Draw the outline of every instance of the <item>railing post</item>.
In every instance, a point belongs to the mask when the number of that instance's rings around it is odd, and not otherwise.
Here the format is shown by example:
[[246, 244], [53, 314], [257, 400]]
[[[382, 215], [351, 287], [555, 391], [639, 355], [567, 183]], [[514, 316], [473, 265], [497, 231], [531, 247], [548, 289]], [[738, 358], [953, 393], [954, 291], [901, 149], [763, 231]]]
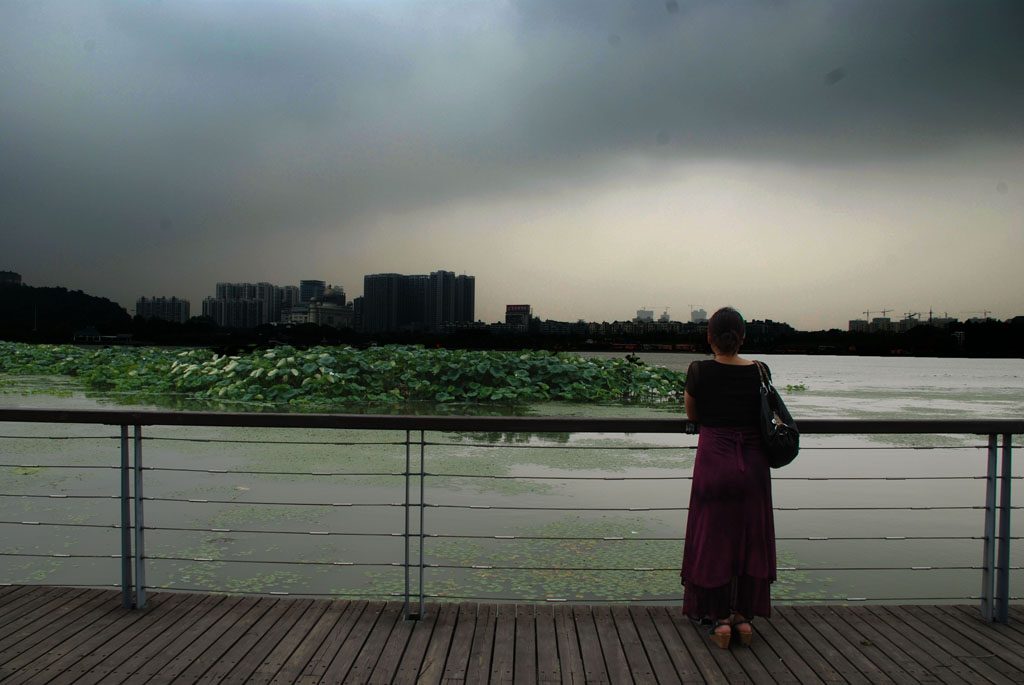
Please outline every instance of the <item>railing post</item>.
[[425, 431], [420, 430], [420, 494], [419, 498], [420, 510], [419, 535], [420, 540], [419, 549], [419, 582], [418, 586], [419, 600], [419, 617], [423, 618], [424, 612], [424, 554], [425, 532], [424, 528], [425, 516], [425, 441]]
[[120, 481], [121, 503], [121, 571], [122, 605], [126, 610], [133, 607], [132, 588], [131, 516], [130, 497], [129, 458], [129, 446], [128, 425], [121, 425], [120, 446]]
[[134, 497], [135, 519], [135, 574], [136, 596], [136, 608], [144, 608], [146, 604], [144, 548], [145, 548], [143, 495], [142, 444], [141, 425], [134, 425]]
[[410, 499], [411, 457], [410, 430], [407, 429], [405, 443], [405, 471], [404, 475], [405, 483], [404, 514], [404, 619], [409, 621], [410, 615], [409, 607], [410, 603]]
[[996, 567], [995, 609], [993, 620], [1002, 623], [1008, 622], [1009, 600], [1010, 533], [1011, 507], [1012, 459], [1012, 435], [1008, 433], [1002, 435], [1002, 456], [999, 505], [998, 540], [998, 555]]
[[982, 618], [987, 621], [994, 621], [995, 569], [996, 547], [996, 502], [997, 480], [997, 434], [989, 434], [986, 485], [984, 536], [982, 567], [981, 612]]

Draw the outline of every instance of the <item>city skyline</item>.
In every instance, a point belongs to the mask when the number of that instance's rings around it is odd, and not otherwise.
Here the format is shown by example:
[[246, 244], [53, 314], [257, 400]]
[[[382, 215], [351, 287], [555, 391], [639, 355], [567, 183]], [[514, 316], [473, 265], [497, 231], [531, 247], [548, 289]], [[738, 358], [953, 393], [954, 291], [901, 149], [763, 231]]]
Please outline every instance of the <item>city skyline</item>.
[[[880, 308], [857, 312], [837, 324], [818, 328], [804, 328], [796, 326], [797, 330], [823, 330], [834, 329], [847, 330], [861, 321], [865, 324], [886, 320], [896, 324], [905, 319], [916, 319], [925, 323], [934, 317], [937, 321], [958, 320], [982, 319], [1007, 320], [1023, 314], [1010, 312], [1003, 316], [989, 309], [954, 311], [928, 309]], [[623, 312], [611, 317], [600, 319], [587, 319], [577, 316], [562, 318], [547, 316], [542, 312], [533, 312], [539, 320], [571, 322], [582, 321], [593, 322], [625, 322], [639, 318], [642, 310], [650, 314], [652, 319], [664, 320], [665, 313], [672, 309], [671, 305], [656, 307], [642, 305], [629, 312]], [[294, 284], [274, 285], [264, 280], [254, 281], [217, 281], [211, 291], [196, 300], [197, 305], [203, 305], [206, 301], [220, 298], [222, 288], [230, 286], [248, 286], [255, 289], [260, 286], [267, 286], [295, 290], [296, 304], [308, 301], [299, 297], [299, 286]], [[689, 322], [695, 311], [703, 311], [708, 316], [721, 306], [732, 306], [724, 304], [709, 308], [699, 303], [688, 303], [683, 314], [669, 314], [669, 320], [677, 322]], [[365, 294], [352, 294], [340, 284], [322, 279], [299, 279], [297, 283], [307, 284], [314, 283], [339, 290], [349, 302]], [[506, 308], [513, 303], [507, 302], [501, 306], [501, 312], [493, 317], [478, 314], [474, 320], [486, 323], [497, 323], [505, 320]], [[163, 292], [137, 296], [134, 301], [158, 298], [179, 299], [191, 304], [191, 299]], [[774, 321], [789, 324], [793, 323], [770, 313], [753, 316], [744, 314], [746, 320]], [[40, 287], [64, 287], [70, 290], [83, 290], [69, 284], [35, 284], [26, 282], [25, 285]], [[365, 274], [362, 281], [371, 276], [391, 276], [409, 277], [392, 272], [386, 272], [381, 274]], [[137, 314], [135, 307], [113, 300], [132, 315]], [[468, 278], [474, 281], [476, 277], [461, 274], [455, 278]], [[202, 306], [196, 308], [195, 317], [202, 314]], [[10, 270], [15, 274], [23, 277], [20, 273]], [[98, 293], [85, 292], [91, 296]]]
[[513, 0], [503, 3], [325, 0], [183, 3], [58, 0], [0, 4], [0, 89], [15, 94], [0, 112], [0, 268], [15, 270], [31, 285], [62, 285], [112, 299], [129, 309], [139, 296], [177, 296], [198, 304], [215, 281], [293, 282], [315, 273], [357, 295], [363, 274], [428, 273], [439, 268], [477, 275], [476, 318], [499, 321], [506, 303], [530, 302], [538, 315], [555, 320], [616, 320], [646, 306], [684, 320], [691, 304], [738, 307], [747, 318], [783, 320], [803, 330], [842, 328], [866, 310], [989, 312], [1002, 320], [1024, 313], [1024, 122], [1023, 4], [1016, 0], [821, 1], [689, 0], [644, 3]]

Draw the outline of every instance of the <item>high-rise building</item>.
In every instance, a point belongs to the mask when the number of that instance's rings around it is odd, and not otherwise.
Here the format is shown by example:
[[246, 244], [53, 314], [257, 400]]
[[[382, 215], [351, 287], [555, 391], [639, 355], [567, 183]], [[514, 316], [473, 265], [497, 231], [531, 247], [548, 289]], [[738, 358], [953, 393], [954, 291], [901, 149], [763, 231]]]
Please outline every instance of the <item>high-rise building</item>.
[[362, 320], [363, 330], [373, 333], [399, 330], [400, 319], [399, 314], [400, 290], [404, 277], [396, 273], [383, 273], [364, 276], [363, 302], [363, 313]]
[[260, 325], [282, 321], [286, 311], [298, 305], [299, 289], [295, 286], [280, 287], [267, 282], [254, 283], [233, 283], [221, 282], [216, 284], [214, 297], [209, 297], [203, 300], [203, 315], [211, 317], [220, 326], [235, 328], [253, 328]]
[[454, 272], [438, 271], [427, 275], [405, 275], [393, 273], [373, 274], [365, 276], [361, 318], [363, 330], [370, 333], [409, 330], [439, 330], [448, 325], [473, 322], [475, 301], [475, 279], [471, 276], [455, 276]]
[[528, 329], [532, 315], [532, 307], [527, 304], [511, 304], [506, 305], [505, 324], [515, 331], [525, 331]]
[[455, 273], [448, 271], [437, 271], [431, 273], [429, 277], [428, 294], [426, 302], [426, 313], [425, 320], [427, 330], [440, 330], [444, 324], [454, 322], [455, 296]]
[[20, 286], [22, 283], [22, 277], [19, 273], [8, 271], [0, 271], [0, 286], [5, 285], [16, 285]]
[[280, 298], [281, 300], [281, 305], [283, 309], [291, 308], [300, 304], [300, 292], [298, 287], [293, 285], [281, 286]]
[[454, 323], [472, 323], [475, 319], [475, 277], [467, 275], [458, 275], [455, 280], [455, 296]]
[[301, 304], [306, 304], [315, 299], [321, 299], [326, 289], [326, 285], [325, 281], [319, 280], [300, 280], [299, 287], [299, 296]]
[[135, 314], [146, 319], [156, 319], [182, 323], [186, 322], [190, 317], [190, 301], [172, 297], [154, 297], [150, 298], [140, 297], [136, 303]]

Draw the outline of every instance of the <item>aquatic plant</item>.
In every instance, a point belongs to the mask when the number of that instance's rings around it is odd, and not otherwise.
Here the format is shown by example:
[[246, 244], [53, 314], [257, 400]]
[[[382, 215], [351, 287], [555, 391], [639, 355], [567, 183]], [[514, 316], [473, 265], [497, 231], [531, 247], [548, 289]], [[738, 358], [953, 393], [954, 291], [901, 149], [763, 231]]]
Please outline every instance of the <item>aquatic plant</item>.
[[150, 394], [174, 393], [205, 399], [314, 408], [357, 403], [396, 405], [416, 401], [439, 403], [495, 403], [516, 404], [547, 401], [602, 402], [679, 400], [686, 374], [655, 366], [630, 364], [626, 359], [586, 359], [572, 354], [541, 351], [512, 352], [429, 349], [417, 346], [385, 346], [363, 350], [347, 347], [317, 347], [302, 351], [286, 346], [236, 355], [221, 355], [207, 349], [173, 350], [158, 348], [109, 347], [89, 349], [68, 345], [34, 345], [0, 342], [0, 373], [71, 376], [88, 388], [116, 392]]

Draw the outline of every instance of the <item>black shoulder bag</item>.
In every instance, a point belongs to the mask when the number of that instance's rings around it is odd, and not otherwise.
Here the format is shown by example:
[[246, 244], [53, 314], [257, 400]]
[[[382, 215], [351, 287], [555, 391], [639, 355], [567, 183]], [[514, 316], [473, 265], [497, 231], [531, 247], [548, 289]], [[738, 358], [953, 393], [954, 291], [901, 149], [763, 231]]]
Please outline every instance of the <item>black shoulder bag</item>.
[[772, 383], [762, 362], [756, 362], [760, 376], [760, 416], [759, 427], [768, 457], [770, 468], [777, 469], [790, 464], [797, 456], [799, 449], [799, 432], [795, 422]]

